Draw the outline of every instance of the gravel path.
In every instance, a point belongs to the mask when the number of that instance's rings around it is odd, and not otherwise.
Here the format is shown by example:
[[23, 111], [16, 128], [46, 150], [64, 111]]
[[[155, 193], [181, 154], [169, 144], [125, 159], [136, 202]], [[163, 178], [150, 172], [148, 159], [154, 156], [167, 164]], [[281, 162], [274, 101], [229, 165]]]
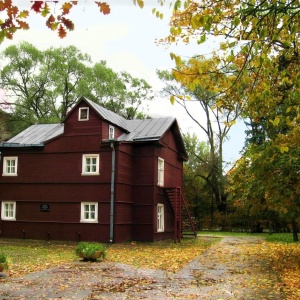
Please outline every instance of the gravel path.
[[207, 251], [196, 258], [175, 274], [157, 270], [147, 269], [136, 269], [127, 265], [108, 262], [99, 262], [93, 263], [79, 262], [70, 264], [36, 273], [32, 273], [21, 278], [12, 278], [0, 279], [0, 299], [65, 299], [161, 299], [196, 299], [219, 300], [232, 299], [236, 300], [257, 299], [261, 300], [282, 299], [277, 277], [265, 263], [249, 255], [249, 249], [254, 245], [262, 243], [262, 239], [251, 237], [225, 237]]

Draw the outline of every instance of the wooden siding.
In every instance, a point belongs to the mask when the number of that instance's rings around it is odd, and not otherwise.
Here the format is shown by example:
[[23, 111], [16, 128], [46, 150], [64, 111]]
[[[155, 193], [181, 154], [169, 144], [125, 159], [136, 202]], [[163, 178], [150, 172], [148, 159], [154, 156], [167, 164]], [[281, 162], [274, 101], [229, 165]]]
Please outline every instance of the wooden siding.
[[67, 136], [74, 136], [99, 134], [103, 130], [101, 129], [102, 123], [102, 121], [98, 114], [91, 108], [89, 108], [89, 119], [85, 121], [80, 121], [78, 120], [78, 116], [79, 108], [85, 107], [89, 107], [88, 106], [85, 102], [83, 102], [78, 105], [76, 110], [75, 110], [70, 114], [69, 114], [65, 123], [65, 130], [64, 135]]
[[114, 139], [116, 139], [124, 133], [124, 131], [118, 127], [105, 121], [103, 121], [102, 124], [102, 139], [105, 140], [109, 139], [109, 125], [112, 125], [114, 127], [114, 131], [115, 135]]
[[[16, 221], [0, 221], [0, 237], [9, 237], [58, 240], [87, 240], [103, 242], [109, 242], [111, 189], [112, 153], [111, 143], [107, 141], [109, 124], [90, 108], [88, 121], [78, 121], [78, 108], [88, 106], [83, 101], [67, 118], [65, 124], [65, 134], [50, 141], [42, 148], [21, 149], [7, 148], [2, 149], [2, 156], [18, 156], [18, 176], [12, 177], [6, 176], [0, 176], [0, 201], [17, 201], [17, 208]], [[115, 183], [113, 192], [114, 208], [114, 242], [121, 242], [130, 240], [153, 241], [168, 238], [173, 238], [174, 219], [172, 209], [162, 193], [162, 188], [157, 186], [158, 164], [158, 157], [163, 158], [165, 163], [164, 185], [182, 187], [182, 179], [183, 163], [179, 156], [176, 136], [172, 128], [163, 137], [160, 142], [134, 143], [122, 143], [114, 142], [116, 158]], [[82, 154], [100, 154], [100, 175], [94, 176], [82, 176]], [[98, 224], [80, 223], [80, 202], [98, 202]], [[157, 203], [164, 203], [164, 210], [165, 232], [157, 232]], [[49, 205], [50, 211], [41, 211], [40, 207], [43, 203]], [[115, 138], [123, 133], [121, 129], [115, 126]]]

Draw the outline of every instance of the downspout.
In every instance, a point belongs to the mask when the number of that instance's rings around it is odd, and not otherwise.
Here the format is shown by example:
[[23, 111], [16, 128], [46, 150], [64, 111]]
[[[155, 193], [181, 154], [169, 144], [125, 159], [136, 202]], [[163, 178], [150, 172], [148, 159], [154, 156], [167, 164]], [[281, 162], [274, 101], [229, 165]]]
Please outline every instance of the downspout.
[[111, 188], [110, 207], [110, 243], [113, 243], [114, 229], [114, 198], [115, 190], [114, 186], [115, 176], [115, 153], [114, 142], [111, 142], [112, 154], [112, 161], [111, 180]]

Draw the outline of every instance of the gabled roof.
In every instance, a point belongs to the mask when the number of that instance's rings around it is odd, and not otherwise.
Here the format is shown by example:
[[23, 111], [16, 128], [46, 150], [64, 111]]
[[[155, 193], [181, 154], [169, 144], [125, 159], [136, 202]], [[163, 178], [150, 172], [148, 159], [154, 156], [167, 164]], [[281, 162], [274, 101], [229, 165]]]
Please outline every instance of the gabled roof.
[[5, 147], [24, 147], [43, 146], [45, 142], [51, 139], [60, 135], [64, 132], [64, 124], [37, 124], [29, 127], [14, 137], [10, 139], [6, 142], [0, 144], [0, 146]]
[[[133, 142], [152, 141], [159, 141], [164, 134], [176, 121], [176, 119], [172, 117], [137, 120], [128, 120], [108, 110], [93, 102], [82, 97], [76, 106], [83, 101], [85, 101], [101, 117], [110, 123], [124, 130], [126, 132], [120, 136], [117, 141]], [[38, 125], [33, 125], [9, 140], [5, 143], [0, 144], [1, 147], [14, 147], [43, 146], [48, 141], [64, 133], [64, 124], [36, 124]], [[73, 108], [69, 115], [75, 109]]]
[[159, 118], [139, 120], [126, 120], [126, 123], [129, 129], [129, 133], [125, 133], [116, 140], [121, 141], [150, 141], [159, 140], [163, 135], [171, 126], [175, 122], [175, 118], [168, 117], [170, 118]]
[[127, 120], [121, 116], [99, 105], [92, 101], [82, 97], [81, 99], [87, 102], [102, 118], [111, 123], [120, 127], [126, 131], [129, 131], [126, 123]]

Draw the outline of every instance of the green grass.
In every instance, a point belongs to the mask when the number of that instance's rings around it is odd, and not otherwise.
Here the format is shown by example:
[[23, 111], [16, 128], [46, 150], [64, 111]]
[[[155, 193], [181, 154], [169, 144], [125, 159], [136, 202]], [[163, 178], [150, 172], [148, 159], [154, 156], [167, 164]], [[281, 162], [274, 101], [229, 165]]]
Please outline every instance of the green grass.
[[[200, 231], [199, 233], [198, 231], [198, 236], [216, 236], [220, 237], [231, 236], [253, 236], [264, 237], [268, 242], [289, 243], [300, 243], [298, 242], [294, 242], [292, 233], [271, 233], [273, 234], [265, 233], [253, 233], [255, 234], [250, 233], [232, 232], [212, 231]], [[300, 233], [299, 235], [299, 240], [300, 238]]]
[[[275, 233], [271, 234], [266, 234], [264, 235], [267, 241], [269, 242], [286, 243], [300, 243], [298, 242], [294, 242], [293, 239], [293, 234], [291, 233]], [[300, 239], [300, 235], [299, 233], [299, 237]]]
[[27, 273], [57, 266], [69, 262], [76, 261], [76, 256], [74, 252], [77, 243], [67, 242], [52, 242], [31, 240], [7, 239], [0, 239], [0, 252], [3, 252], [7, 256], [9, 269], [8, 270], [10, 276], [21, 276]]

